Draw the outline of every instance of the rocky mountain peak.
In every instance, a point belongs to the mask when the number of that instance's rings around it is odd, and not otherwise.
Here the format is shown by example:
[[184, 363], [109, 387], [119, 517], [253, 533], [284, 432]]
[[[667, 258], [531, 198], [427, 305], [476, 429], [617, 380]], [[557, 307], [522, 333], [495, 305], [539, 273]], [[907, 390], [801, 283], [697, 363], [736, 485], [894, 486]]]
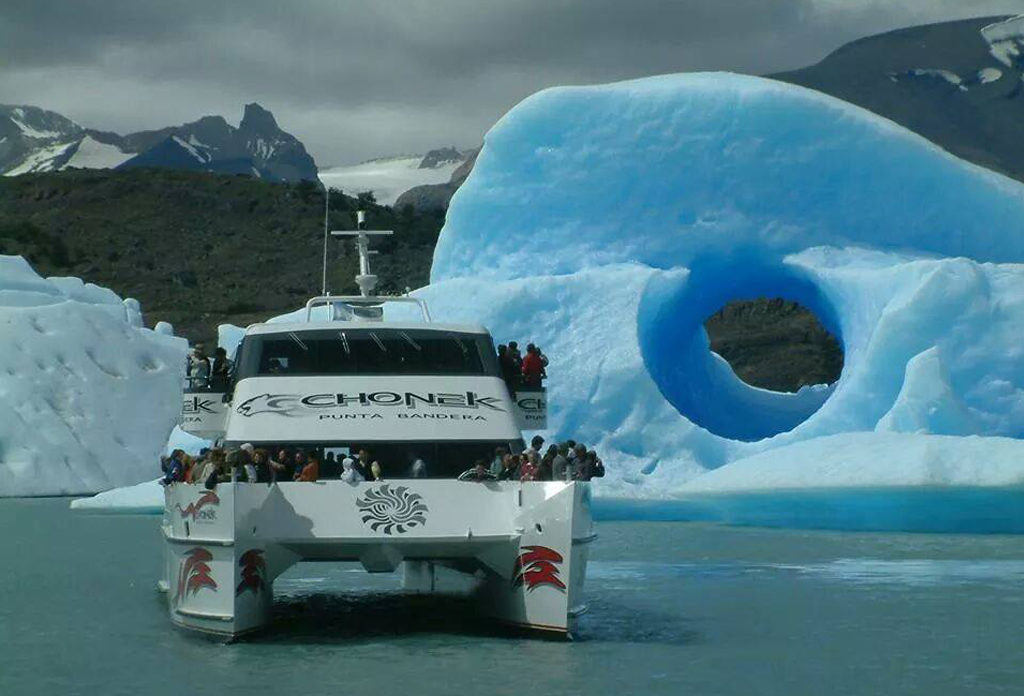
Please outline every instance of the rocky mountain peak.
[[245, 105], [244, 114], [238, 130], [248, 131], [266, 134], [275, 134], [280, 130], [273, 115], [270, 111], [265, 109], [258, 104], [254, 102]]
[[423, 158], [419, 166], [420, 169], [433, 169], [446, 164], [463, 161], [464, 155], [453, 146], [430, 150]]

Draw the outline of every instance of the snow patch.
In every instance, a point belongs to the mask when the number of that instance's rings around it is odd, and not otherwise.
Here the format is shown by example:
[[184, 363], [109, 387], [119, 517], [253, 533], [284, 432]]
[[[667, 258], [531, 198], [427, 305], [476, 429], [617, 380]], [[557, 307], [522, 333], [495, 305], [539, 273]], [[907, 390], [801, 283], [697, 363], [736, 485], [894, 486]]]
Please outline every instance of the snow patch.
[[24, 116], [24, 112], [19, 108], [12, 111], [11, 119], [19, 128], [24, 136], [33, 139], [52, 139], [61, 137], [66, 134], [57, 131], [41, 130], [36, 129], [21, 120]]
[[981, 33], [984, 39], [989, 45], [991, 54], [1000, 62], [1008, 67], [1014, 67], [1024, 47], [1024, 14], [1007, 20], [989, 25], [981, 29]]
[[29, 154], [21, 163], [5, 172], [4, 176], [15, 176], [35, 172], [50, 171], [54, 168], [55, 162], [67, 153], [68, 149], [76, 146], [76, 142], [58, 143], [37, 149]]
[[187, 141], [176, 135], [171, 138], [200, 162], [206, 163], [210, 160], [210, 156], [207, 152], [203, 152], [195, 145]]
[[320, 181], [327, 186], [341, 190], [350, 195], [368, 191], [372, 191], [378, 203], [385, 205], [393, 205], [400, 195], [411, 188], [421, 185], [446, 183], [462, 162], [449, 162], [434, 168], [419, 169], [423, 156], [410, 156], [406, 157], [375, 160], [356, 165], [330, 168], [319, 172]]
[[941, 69], [914, 69], [909, 71], [910, 74], [917, 77], [934, 77], [942, 79], [952, 85], [957, 87], [962, 91], [967, 91], [962, 78], [952, 71]]
[[79, 143], [78, 147], [71, 157], [61, 168], [113, 169], [134, 156], [132, 153], [126, 153], [115, 146], [97, 141], [87, 134]]
[[977, 73], [977, 79], [982, 84], [988, 84], [997, 81], [1002, 78], [1003, 72], [996, 68], [984, 68]]

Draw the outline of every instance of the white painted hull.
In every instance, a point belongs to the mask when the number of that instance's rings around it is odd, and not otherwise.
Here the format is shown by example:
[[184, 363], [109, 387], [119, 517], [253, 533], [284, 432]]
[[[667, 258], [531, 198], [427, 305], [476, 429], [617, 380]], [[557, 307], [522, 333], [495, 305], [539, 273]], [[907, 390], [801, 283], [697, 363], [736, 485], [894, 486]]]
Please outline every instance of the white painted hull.
[[476, 584], [481, 610], [505, 622], [567, 636], [575, 629], [575, 618], [584, 611], [583, 588], [589, 545], [593, 537], [589, 484], [553, 482], [460, 482], [436, 478], [353, 484], [338, 481], [288, 482], [277, 484], [222, 484], [211, 492], [198, 485], [178, 484], [167, 487], [163, 533], [165, 538], [167, 599], [172, 620], [183, 627], [233, 637], [261, 628], [270, 620], [274, 579], [299, 560], [359, 561], [370, 573], [403, 570], [403, 583], [408, 591], [434, 592], [439, 565], [464, 573]]

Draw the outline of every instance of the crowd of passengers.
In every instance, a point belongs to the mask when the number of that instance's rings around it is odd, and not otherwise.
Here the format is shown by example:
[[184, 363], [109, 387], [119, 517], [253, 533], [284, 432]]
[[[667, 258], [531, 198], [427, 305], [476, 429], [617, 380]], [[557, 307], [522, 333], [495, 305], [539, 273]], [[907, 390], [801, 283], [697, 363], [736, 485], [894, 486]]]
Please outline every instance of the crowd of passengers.
[[491, 480], [544, 481], [586, 481], [605, 476], [605, 468], [595, 450], [588, 450], [585, 444], [570, 440], [549, 446], [544, 450], [544, 438], [535, 435], [530, 446], [521, 454], [513, 454], [503, 447], [498, 447], [491, 462], [482, 459], [475, 462], [474, 467], [459, 476], [459, 480], [486, 481]]
[[525, 357], [521, 352], [516, 341], [511, 341], [507, 345], [502, 344], [497, 347], [498, 360], [502, 376], [510, 391], [514, 392], [523, 388], [541, 388], [543, 380], [547, 378], [546, 368], [548, 364], [548, 359], [539, 347], [532, 343], [527, 344]]
[[[323, 458], [316, 449], [280, 449], [275, 452], [246, 443], [235, 449], [213, 448], [201, 450], [198, 456], [192, 457], [180, 449], [173, 450], [170, 455], [161, 457], [162, 482], [165, 486], [176, 482], [201, 484], [212, 489], [219, 483], [233, 482], [270, 483], [286, 481], [312, 481], [338, 479], [351, 483], [384, 480], [384, 471], [379, 461], [373, 458], [368, 447], [360, 448], [356, 457], [344, 456], [339, 459], [330, 451]], [[571, 440], [558, 444], [553, 444], [541, 455], [545, 439], [535, 435], [530, 447], [521, 454], [514, 454], [502, 447], [497, 448], [491, 462], [481, 459], [459, 476], [458, 480], [471, 481], [511, 480], [518, 481], [585, 481], [604, 476], [604, 466], [595, 451]], [[397, 473], [399, 478], [425, 478], [429, 475], [428, 466], [421, 458], [413, 456], [410, 463]]]

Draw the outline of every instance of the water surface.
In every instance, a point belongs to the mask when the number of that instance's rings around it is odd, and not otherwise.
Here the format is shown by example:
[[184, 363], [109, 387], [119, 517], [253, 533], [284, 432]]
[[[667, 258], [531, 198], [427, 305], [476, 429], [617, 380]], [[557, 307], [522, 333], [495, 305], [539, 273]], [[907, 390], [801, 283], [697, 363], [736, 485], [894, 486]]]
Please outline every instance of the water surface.
[[582, 619], [578, 641], [568, 643], [523, 639], [475, 616], [471, 604], [458, 599], [430, 601], [400, 595], [396, 575], [370, 576], [346, 564], [299, 564], [276, 582], [275, 624], [252, 640], [226, 645], [172, 628], [154, 584], [160, 570], [159, 517], [71, 515], [66, 500], [0, 500], [0, 651], [0, 694], [198, 695], [247, 693], [576, 694], [620, 696], [627, 694], [1024, 694], [1024, 537], [1001, 536], [853, 533], [729, 527], [705, 523], [607, 522], [599, 524], [588, 581], [591, 611]]

